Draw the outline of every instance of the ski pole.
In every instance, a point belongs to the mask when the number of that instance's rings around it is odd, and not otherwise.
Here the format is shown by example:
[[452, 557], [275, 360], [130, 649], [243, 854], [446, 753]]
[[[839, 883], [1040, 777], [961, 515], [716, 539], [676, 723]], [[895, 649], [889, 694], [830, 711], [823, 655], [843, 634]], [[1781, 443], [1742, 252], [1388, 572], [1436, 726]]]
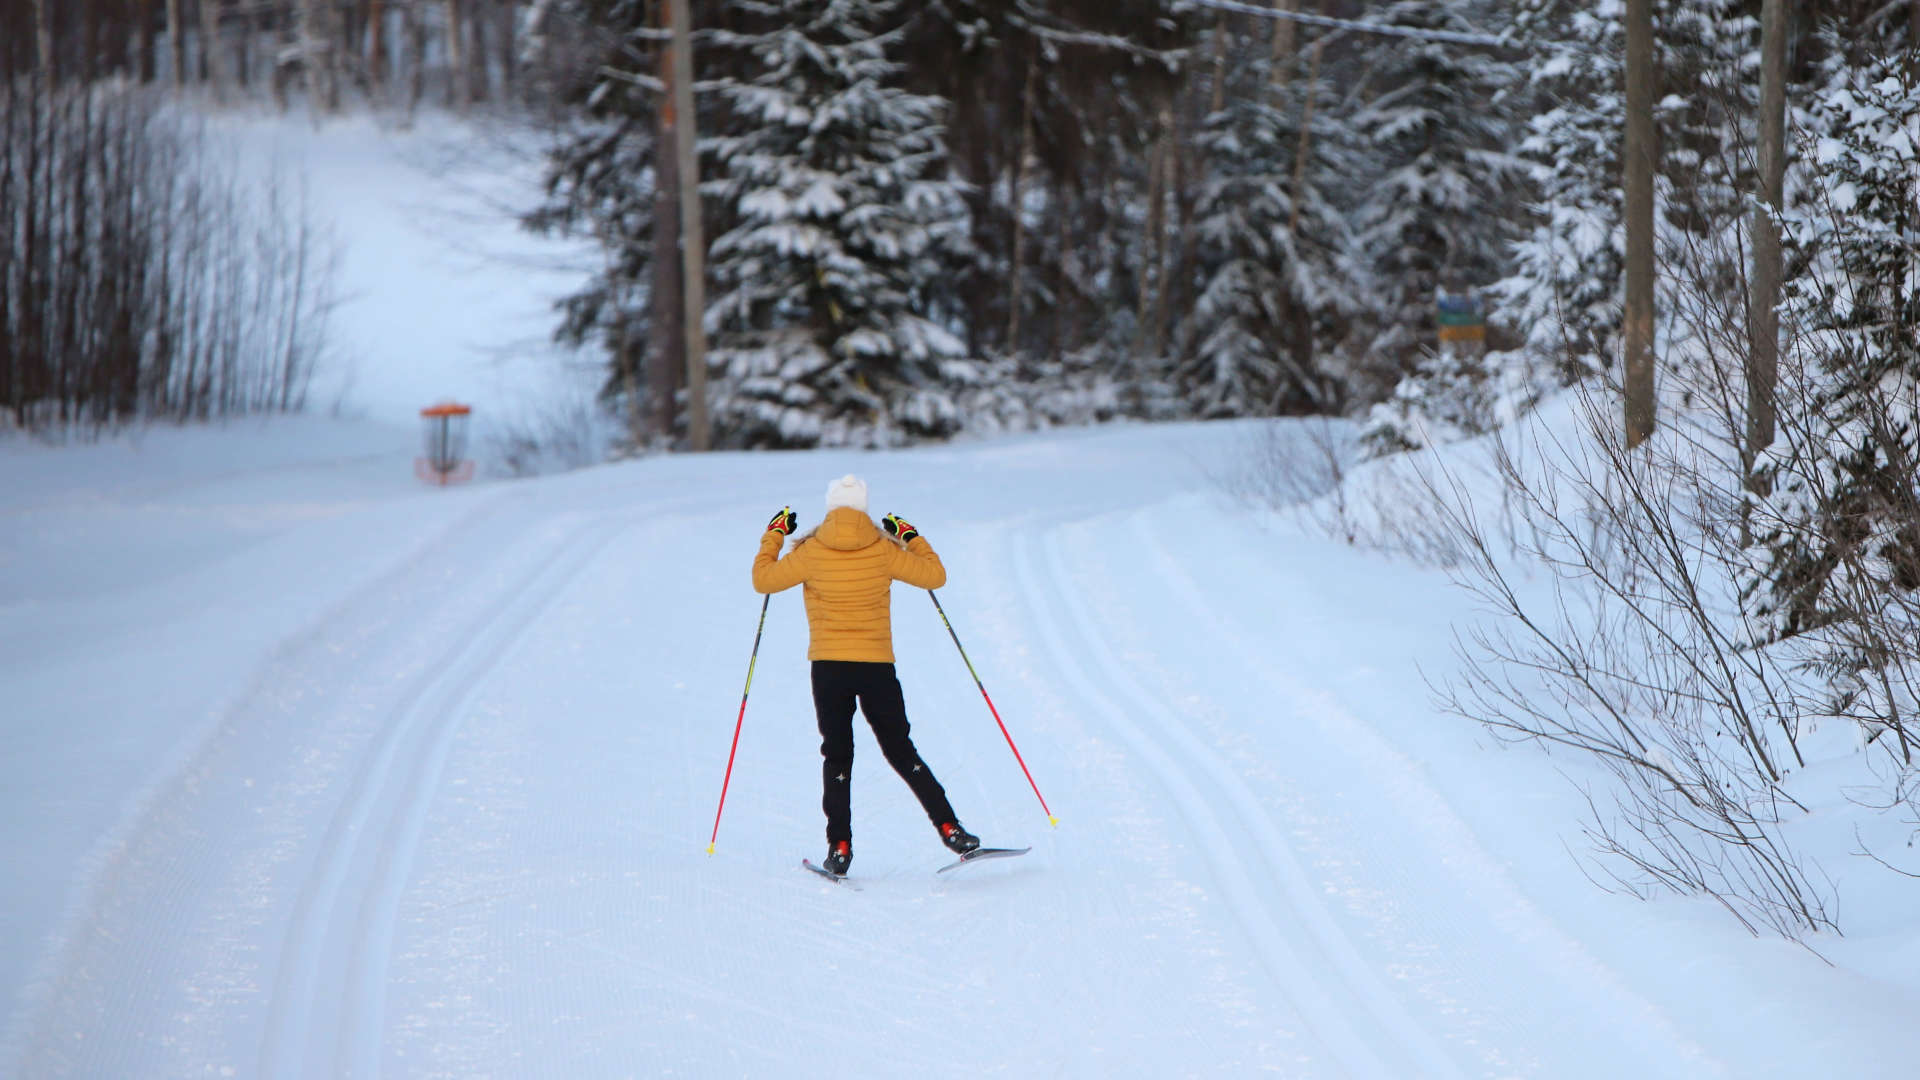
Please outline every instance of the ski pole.
[[771, 593], [763, 598], [763, 604], [750, 658], [742, 700], [731, 745], [723, 784], [707, 854], [713, 854], [719, 826], [736, 754], [755, 665], [757, 661], [757, 652], [761, 639]]
[[988, 707], [1048, 818], [1050, 826], [1057, 827], [1059, 820], [1052, 815], [1010, 733], [997, 711], [980, 678], [966, 653], [951, 622], [933, 590], [928, 590], [931, 598], [970, 673], [974, 679]]

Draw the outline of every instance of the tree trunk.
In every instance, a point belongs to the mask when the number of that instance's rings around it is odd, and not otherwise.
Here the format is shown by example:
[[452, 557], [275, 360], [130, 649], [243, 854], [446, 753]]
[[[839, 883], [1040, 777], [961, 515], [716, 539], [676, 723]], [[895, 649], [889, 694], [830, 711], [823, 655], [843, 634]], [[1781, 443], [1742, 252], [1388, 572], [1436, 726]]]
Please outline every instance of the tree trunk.
[[417, 2], [408, 4], [405, 9], [404, 21], [408, 59], [408, 92], [406, 112], [407, 121], [410, 125], [424, 95], [426, 59], [426, 36]]
[[132, 66], [141, 84], [151, 84], [156, 78], [154, 45], [152, 29], [153, 13], [153, 0], [135, 0], [133, 8], [136, 24], [134, 28], [133, 47], [137, 53]]
[[1321, 36], [1314, 45], [1308, 82], [1304, 90], [1301, 118], [1289, 194], [1289, 213], [1288, 234], [1290, 238], [1297, 234], [1301, 206], [1303, 202], [1307, 167], [1311, 152], [1311, 133], [1317, 95], [1317, 82], [1321, 66], [1325, 36]]
[[[655, 189], [651, 267], [652, 319], [648, 379], [650, 415], [644, 422], [636, 410], [634, 418], [636, 447], [645, 445], [645, 434], [670, 442], [675, 426], [675, 396], [681, 383], [680, 372], [685, 371], [684, 299], [681, 288], [681, 277], [678, 169], [673, 154], [678, 142], [673, 93], [662, 95], [654, 155]], [[663, 81], [671, 88], [673, 81], [672, 49], [661, 46], [659, 68]]]
[[518, 82], [519, 70], [519, 39], [516, 0], [502, 0], [498, 6], [498, 34], [501, 78], [501, 98], [512, 100]]
[[1213, 75], [1210, 102], [1210, 114], [1220, 112], [1224, 105], [1229, 33], [1230, 28], [1226, 11], [1217, 12], [1214, 39]]
[[1036, 43], [1028, 52], [1018, 154], [1011, 185], [1010, 206], [1013, 228], [1011, 255], [1008, 322], [1006, 347], [1011, 354], [1019, 354], [1024, 282], [1022, 276], [1024, 260], [1025, 234], [1024, 199], [1028, 169], [1028, 160], [1031, 153], [1033, 103], [1038, 65]]
[[675, 77], [672, 88], [675, 101], [677, 166], [680, 191], [683, 306], [685, 317], [689, 441], [691, 449], [701, 453], [711, 447], [706, 396], [706, 360], [704, 268], [705, 249], [696, 150], [696, 120], [692, 87], [696, 73], [692, 60], [689, 0], [668, 0], [673, 32], [671, 44]]
[[491, 95], [491, 74], [489, 67], [491, 56], [487, 0], [472, 0], [477, 6], [469, 8], [467, 23], [469, 39], [466, 50], [467, 62], [470, 74], [468, 84], [471, 102], [487, 101]]
[[1051, 341], [1050, 356], [1053, 362], [1060, 363], [1064, 359], [1066, 327], [1070, 317], [1066, 306], [1068, 299], [1073, 293], [1070, 271], [1071, 238], [1068, 211], [1069, 203], [1061, 185], [1056, 184], [1049, 199], [1056, 221], [1055, 300], [1051, 313]]
[[[1276, 87], [1284, 82], [1286, 68], [1296, 54], [1296, 23], [1288, 18], [1276, 18], [1274, 22], [1269, 80]], [[1295, 0], [1273, 0], [1273, 10], [1290, 13], [1295, 10]]]
[[1785, 156], [1786, 0], [1763, 0], [1762, 29], [1759, 165], [1759, 205], [1752, 211], [1752, 269], [1750, 277], [1746, 437], [1743, 464], [1749, 489], [1764, 496], [1765, 483], [1753, 474], [1758, 455], [1773, 442], [1775, 433], [1775, 391], [1778, 361], [1778, 306], [1782, 281], [1781, 239], [1771, 212], [1777, 212], [1782, 206]]
[[331, 0], [303, 0], [300, 10], [299, 38], [301, 55], [309, 97], [309, 107], [331, 114], [339, 112], [340, 96], [337, 57], [337, 36], [333, 31]]
[[171, 82], [176, 91], [183, 90], [186, 70], [185, 35], [181, 8], [182, 0], [166, 0], [167, 23], [171, 61]]
[[1624, 414], [1626, 447], [1635, 448], [1652, 433], [1655, 417], [1654, 298], [1654, 81], [1651, 0], [1627, 0], [1625, 38], [1626, 117], [1622, 158], [1626, 244], [1624, 327]]
[[376, 92], [385, 84], [388, 63], [385, 27], [386, 14], [384, 0], [367, 0], [365, 19], [367, 27], [367, 62], [368, 83], [371, 90]]
[[1162, 103], [1159, 119], [1159, 131], [1155, 139], [1150, 168], [1149, 196], [1138, 302], [1136, 345], [1136, 359], [1144, 372], [1146, 362], [1159, 356], [1161, 339], [1156, 317], [1162, 309], [1157, 298], [1165, 286], [1164, 279], [1167, 176], [1171, 166], [1172, 111], [1170, 105]]
[[243, 98], [253, 83], [253, 63], [252, 52], [258, 31], [258, 16], [249, 13], [243, 8], [237, 13], [238, 39], [233, 51], [235, 83], [242, 92]]
[[463, 0], [446, 0], [446, 40], [448, 63], [450, 104], [457, 111], [463, 111], [471, 99], [466, 60], [464, 5]]
[[52, 21], [51, 0], [34, 0], [34, 13], [38, 67], [41, 76], [50, 86], [58, 82], [55, 63], [54, 40]]
[[1154, 321], [1156, 341], [1164, 342], [1173, 323], [1172, 310], [1185, 311], [1191, 307], [1187, 291], [1191, 281], [1190, 267], [1197, 257], [1197, 239], [1192, 224], [1193, 203], [1190, 176], [1197, 173], [1190, 150], [1192, 135], [1184, 110], [1171, 112], [1169, 118], [1172, 125], [1169, 148], [1168, 182], [1175, 218], [1170, 262], [1163, 266], [1163, 277]]
[[201, 65], [206, 81], [210, 84], [216, 101], [222, 100], [225, 95], [228, 78], [220, 27], [221, 11], [225, 0], [199, 0], [200, 22], [200, 51]]
[[1920, 0], [1912, 0], [1909, 9], [1909, 25], [1906, 45], [1910, 68], [1916, 78], [1920, 78]]

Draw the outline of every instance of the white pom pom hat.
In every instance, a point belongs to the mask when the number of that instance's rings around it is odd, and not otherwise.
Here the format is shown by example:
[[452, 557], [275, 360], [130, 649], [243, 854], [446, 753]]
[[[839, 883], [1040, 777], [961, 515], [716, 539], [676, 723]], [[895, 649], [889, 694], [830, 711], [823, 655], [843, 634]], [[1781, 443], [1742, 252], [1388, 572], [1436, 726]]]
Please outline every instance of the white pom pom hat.
[[856, 475], [848, 474], [831, 482], [826, 490], [825, 501], [827, 510], [843, 507], [852, 508], [863, 513], [867, 512], [868, 502], [868, 491], [866, 483]]

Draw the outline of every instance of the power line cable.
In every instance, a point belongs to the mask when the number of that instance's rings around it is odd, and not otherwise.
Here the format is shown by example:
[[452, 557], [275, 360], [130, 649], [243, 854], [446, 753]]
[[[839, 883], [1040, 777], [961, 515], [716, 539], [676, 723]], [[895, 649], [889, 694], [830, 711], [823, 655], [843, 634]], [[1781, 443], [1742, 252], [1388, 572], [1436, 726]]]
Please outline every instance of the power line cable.
[[1335, 29], [1481, 46], [1504, 47], [1509, 43], [1494, 36], [1453, 31], [1435, 30], [1363, 22], [1257, 6], [1232, 0], [1189, 0], [1199, 6], [1275, 19], [1283, 19]]

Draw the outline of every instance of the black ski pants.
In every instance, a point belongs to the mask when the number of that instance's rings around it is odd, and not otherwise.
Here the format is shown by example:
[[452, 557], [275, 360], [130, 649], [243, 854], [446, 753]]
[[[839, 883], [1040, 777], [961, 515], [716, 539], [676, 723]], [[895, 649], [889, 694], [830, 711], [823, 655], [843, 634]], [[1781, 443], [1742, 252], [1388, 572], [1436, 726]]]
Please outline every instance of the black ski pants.
[[902, 691], [892, 663], [820, 660], [812, 662], [812, 684], [823, 757], [823, 807], [827, 820], [826, 833], [829, 844], [851, 839], [851, 810], [850, 791], [855, 744], [852, 721], [857, 702], [890, 766], [905, 780], [934, 824], [957, 820], [943, 789], [919, 755], [911, 740]]

